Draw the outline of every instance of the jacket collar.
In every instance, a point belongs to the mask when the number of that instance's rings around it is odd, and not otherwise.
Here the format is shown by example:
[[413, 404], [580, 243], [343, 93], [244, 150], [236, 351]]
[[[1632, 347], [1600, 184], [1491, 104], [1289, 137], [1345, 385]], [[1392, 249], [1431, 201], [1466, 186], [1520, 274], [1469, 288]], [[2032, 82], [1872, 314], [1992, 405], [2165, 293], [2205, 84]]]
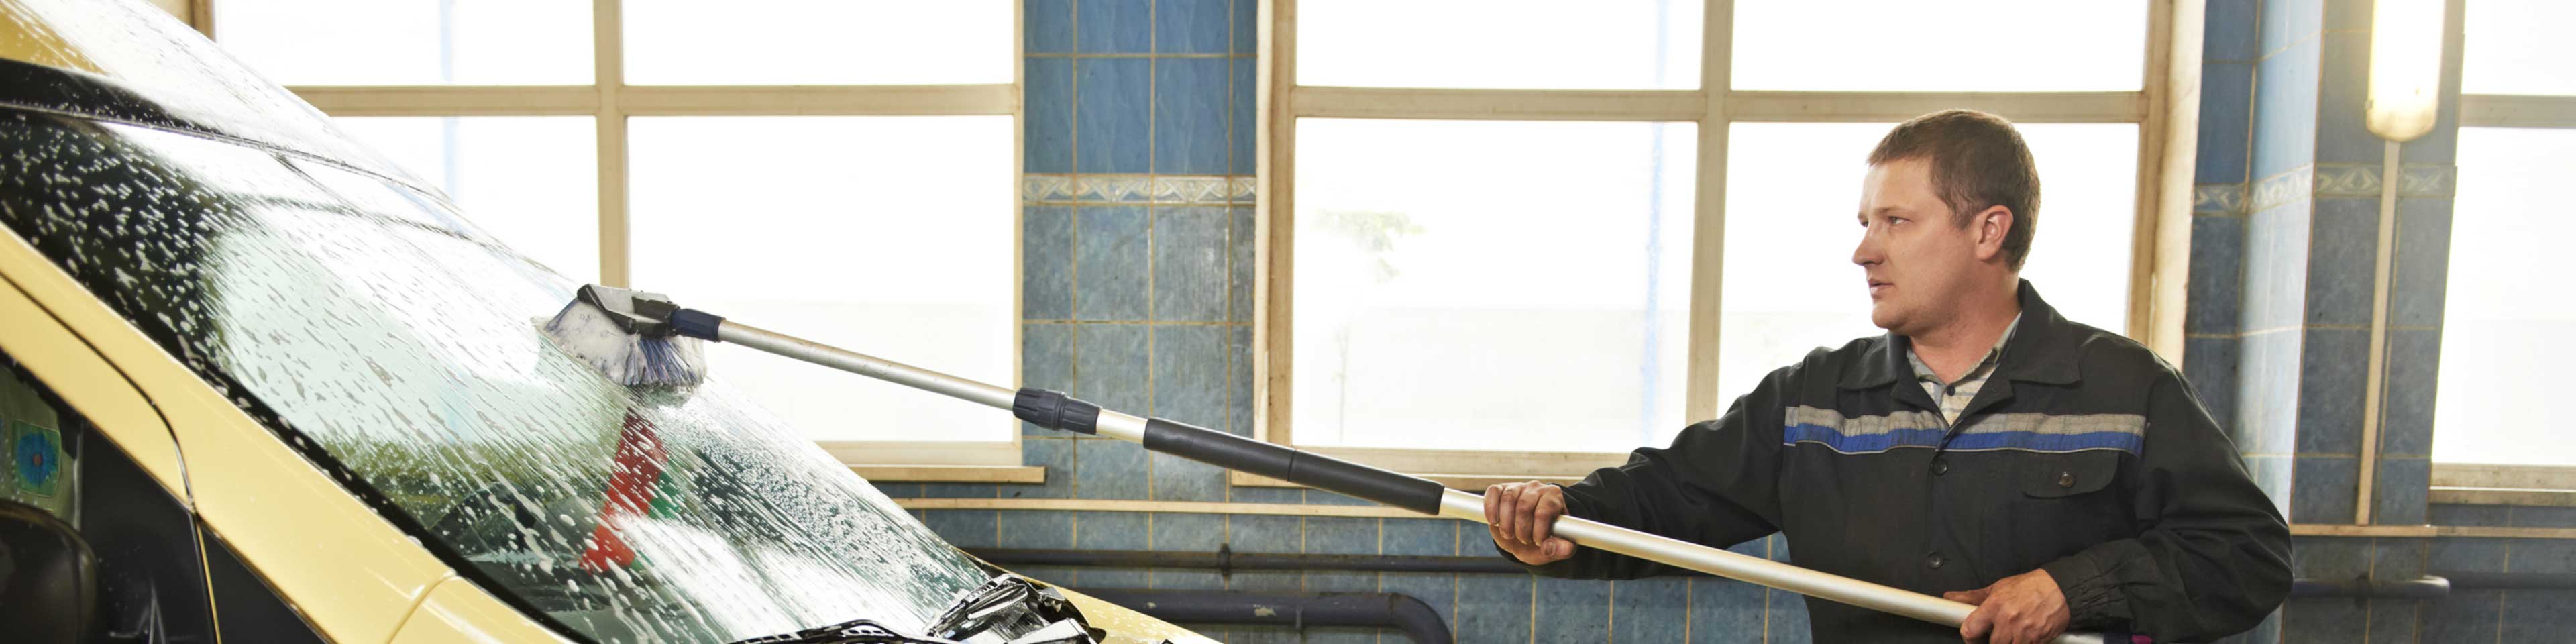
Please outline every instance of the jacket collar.
[[[2083, 338], [2082, 330], [2066, 320], [2041, 298], [2029, 281], [2021, 280], [2018, 287], [2017, 297], [2022, 311], [2019, 325], [2005, 346], [1994, 376], [2010, 380], [2062, 385], [2075, 383], [2079, 377], [2077, 358]], [[1867, 389], [1885, 386], [1913, 373], [1908, 357], [1910, 339], [1889, 332], [1865, 350], [1858, 368], [1846, 372], [1839, 385], [1842, 389]]]

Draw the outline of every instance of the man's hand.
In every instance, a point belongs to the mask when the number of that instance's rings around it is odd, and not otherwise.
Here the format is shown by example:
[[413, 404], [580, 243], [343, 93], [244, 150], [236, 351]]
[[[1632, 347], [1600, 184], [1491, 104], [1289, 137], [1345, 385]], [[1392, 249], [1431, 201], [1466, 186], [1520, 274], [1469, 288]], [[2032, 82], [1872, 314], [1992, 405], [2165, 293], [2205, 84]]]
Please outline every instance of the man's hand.
[[1551, 534], [1553, 522], [1567, 511], [1562, 490], [1554, 485], [1534, 481], [1491, 485], [1484, 494], [1485, 512], [1492, 538], [1498, 546], [1526, 565], [1542, 565], [1568, 559], [1573, 555], [1574, 545], [1571, 541]]
[[2069, 624], [2071, 614], [2058, 585], [2050, 574], [2043, 569], [2004, 578], [1987, 587], [1976, 590], [1945, 592], [1943, 598], [1979, 606], [1962, 623], [1960, 633], [1964, 642], [1986, 642], [1990, 644], [2044, 644], [2064, 633]]

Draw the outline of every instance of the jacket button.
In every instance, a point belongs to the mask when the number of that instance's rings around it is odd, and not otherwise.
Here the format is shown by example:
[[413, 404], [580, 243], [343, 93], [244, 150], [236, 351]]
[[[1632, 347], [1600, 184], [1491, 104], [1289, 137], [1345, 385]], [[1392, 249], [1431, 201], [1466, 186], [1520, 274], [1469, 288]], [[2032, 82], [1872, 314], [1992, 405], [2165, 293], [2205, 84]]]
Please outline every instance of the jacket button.
[[1946, 459], [1936, 459], [1931, 463], [1930, 468], [1931, 473], [1935, 475], [1943, 475], [1950, 469]]
[[1943, 555], [1936, 551], [1927, 555], [1926, 560], [1926, 565], [1930, 568], [1937, 569], [1942, 567], [1945, 561]]
[[2062, 488], [2071, 488], [2075, 483], [2075, 477], [2071, 471], [2061, 472], [2056, 484]]

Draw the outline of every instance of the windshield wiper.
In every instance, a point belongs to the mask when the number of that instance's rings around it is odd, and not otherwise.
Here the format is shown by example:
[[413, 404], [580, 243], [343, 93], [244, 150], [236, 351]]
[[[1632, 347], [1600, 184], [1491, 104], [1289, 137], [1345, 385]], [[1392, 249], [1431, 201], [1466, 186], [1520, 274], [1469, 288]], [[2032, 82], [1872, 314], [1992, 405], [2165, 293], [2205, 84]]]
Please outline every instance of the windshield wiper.
[[1087, 626], [1074, 606], [1058, 591], [1005, 572], [961, 594], [955, 602], [930, 624], [927, 635], [907, 635], [871, 619], [860, 619], [801, 630], [793, 633], [743, 640], [735, 644], [957, 644], [986, 632], [1022, 633], [1005, 644], [1098, 644], [1107, 633]]

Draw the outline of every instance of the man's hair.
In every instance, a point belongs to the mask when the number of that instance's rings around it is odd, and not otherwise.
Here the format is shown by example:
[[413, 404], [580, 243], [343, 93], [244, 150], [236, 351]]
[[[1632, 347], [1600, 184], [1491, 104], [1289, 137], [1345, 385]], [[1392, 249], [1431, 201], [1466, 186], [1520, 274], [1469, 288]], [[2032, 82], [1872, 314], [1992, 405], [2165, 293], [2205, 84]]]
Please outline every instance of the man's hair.
[[2023, 140], [2009, 121], [1995, 115], [1972, 110], [1952, 109], [1920, 116], [1898, 125], [1881, 140], [1866, 161], [1873, 166], [1909, 159], [1926, 159], [1934, 191], [1952, 211], [1954, 227], [1967, 227], [1975, 214], [1998, 204], [2012, 211], [2013, 220], [2003, 244], [2009, 267], [2018, 272], [2027, 256], [2036, 225], [2040, 199], [2040, 186], [2032, 158]]

